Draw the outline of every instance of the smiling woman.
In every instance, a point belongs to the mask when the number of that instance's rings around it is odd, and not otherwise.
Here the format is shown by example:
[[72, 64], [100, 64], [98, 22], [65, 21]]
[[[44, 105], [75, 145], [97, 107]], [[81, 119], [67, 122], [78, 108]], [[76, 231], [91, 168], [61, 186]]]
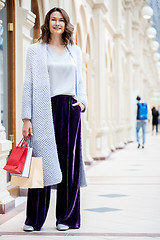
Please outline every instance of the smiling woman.
[[53, 34], [58, 32], [59, 34], [63, 34], [65, 29], [65, 22], [63, 17], [61, 13], [59, 12], [53, 12], [50, 17], [49, 26], [50, 33]]
[[[67, 44], [69, 44], [69, 42], [72, 46], [73, 42], [73, 35], [74, 27], [70, 22], [70, 20], [68, 15], [63, 9], [59, 8], [54, 8], [54, 12], [52, 8], [47, 14], [45, 18], [45, 21], [41, 28], [42, 32], [42, 34], [40, 38], [40, 40], [41, 38], [43, 43], [49, 43], [51, 35], [50, 29], [50, 25], [53, 25], [49, 22], [52, 22], [53, 20], [53, 24], [55, 23], [56, 25], [56, 22], [59, 22], [60, 25], [64, 24], [65, 26], [64, 30], [62, 34], [62, 40]], [[60, 21], [57, 21], [58, 20]]]
[[[56, 11], [56, 12], [51, 13], [50, 18], [49, 25], [49, 29], [51, 37], [50, 41], [48, 45], [52, 48], [56, 50], [56, 52], [60, 55], [62, 55], [65, 50], [63, 49], [67, 47], [66, 46], [64, 41], [61, 37], [65, 30], [65, 21], [62, 14], [61, 13]], [[61, 43], [60, 47], [53, 43], [56, 42], [54, 41], [61, 42]]]
[[41, 28], [42, 30], [41, 43], [37, 43], [30, 46], [27, 53], [26, 76], [24, 83], [22, 106], [22, 118], [24, 122], [22, 131], [25, 138], [29, 132], [32, 137], [33, 156], [41, 156], [43, 160], [44, 189], [28, 189], [27, 216], [24, 227], [24, 231], [40, 231], [45, 221], [49, 207], [51, 186], [56, 185], [57, 191], [56, 220], [57, 229], [61, 231], [67, 230], [70, 228], [76, 229], [80, 227], [80, 186], [86, 186], [86, 181], [82, 156], [81, 131], [81, 112], [87, 108], [87, 102], [86, 91], [82, 80], [81, 67], [82, 56], [80, 48], [73, 44], [73, 32], [74, 28], [70, 21], [68, 14], [62, 8], [53, 8], [47, 13], [44, 24]]

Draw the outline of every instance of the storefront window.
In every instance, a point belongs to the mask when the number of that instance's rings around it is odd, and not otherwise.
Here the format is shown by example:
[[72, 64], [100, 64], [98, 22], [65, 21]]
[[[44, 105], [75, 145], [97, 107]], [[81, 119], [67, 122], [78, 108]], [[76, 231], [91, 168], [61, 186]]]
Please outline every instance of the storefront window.
[[8, 74], [7, 55], [7, 14], [6, 7], [4, 7], [0, 12], [0, 104], [1, 118], [1, 122], [2, 124], [5, 128], [6, 133], [8, 136]]

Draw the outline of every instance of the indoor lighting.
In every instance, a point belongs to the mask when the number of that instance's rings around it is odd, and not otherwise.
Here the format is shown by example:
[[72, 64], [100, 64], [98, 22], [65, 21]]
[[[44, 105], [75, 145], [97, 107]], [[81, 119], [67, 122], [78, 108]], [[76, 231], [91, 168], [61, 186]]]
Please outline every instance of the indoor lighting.
[[152, 17], [153, 13], [153, 10], [150, 6], [146, 5], [148, 6], [144, 6], [141, 11], [141, 13], [143, 17], [143, 18], [148, 19], [150, 19]]
[[155, 38], [157, 32], [155, 28], [151, 27], [150, 26], [147, 30], [147, 36], [150, 38]]
[[157, 51], [159, 47], [159, 43], [157, 41], [153, 41], [152, 40], [151, 45], [152, 50]]

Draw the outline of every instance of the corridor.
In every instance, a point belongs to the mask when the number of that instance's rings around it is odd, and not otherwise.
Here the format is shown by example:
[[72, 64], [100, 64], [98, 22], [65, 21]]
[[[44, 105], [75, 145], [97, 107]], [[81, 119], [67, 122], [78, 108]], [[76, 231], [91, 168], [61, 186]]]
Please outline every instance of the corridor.
[[86, 167], [88, 187], [81, 190], [81, 211], [82, 225], [79, 230], [71, 230], [64, 232], [58, 232], [55, 227], [55, 191], [52, 192], [52, 199], [47, 220], [41, 232], [37, 232], [27, 233], [22, 231], [23, 224], [25, 217], [25, 211], [26, 197], [20, 197], [17, 201], [17, 207], [12, 211], [4, 215], [0, 215], [0, 240], [17, 240], [21, 239], [26, 240], [38, 239], [67, 240], [73, 239], [78, 240], [98, 240], [102, 239], [111, 240], [145, 240], [160, 239], [160, 143], [160, 135], [154, 135], [148, 133], [145, 149], [137, 149], [137, 143], [130, 143], [126, 145], [124, 149], [111, 153], [107, 160], [94, 162], [91, 166]]

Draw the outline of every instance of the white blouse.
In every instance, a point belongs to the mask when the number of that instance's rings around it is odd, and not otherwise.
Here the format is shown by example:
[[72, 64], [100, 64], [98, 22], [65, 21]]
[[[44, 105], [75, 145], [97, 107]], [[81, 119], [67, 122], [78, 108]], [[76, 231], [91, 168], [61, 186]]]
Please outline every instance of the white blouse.
[[62, 55], [57, 54], [52, 48], [47, 45], [47, 63], [49, 75], [50, 83], [50, 93], [51, 97], [53, 97], [59, 95], [72, 95], [74, 98], [76, 94], [75, 92], [75, 88], [76, 70], [76, 65], [71, 55], [68, 50], [67, 48]]

